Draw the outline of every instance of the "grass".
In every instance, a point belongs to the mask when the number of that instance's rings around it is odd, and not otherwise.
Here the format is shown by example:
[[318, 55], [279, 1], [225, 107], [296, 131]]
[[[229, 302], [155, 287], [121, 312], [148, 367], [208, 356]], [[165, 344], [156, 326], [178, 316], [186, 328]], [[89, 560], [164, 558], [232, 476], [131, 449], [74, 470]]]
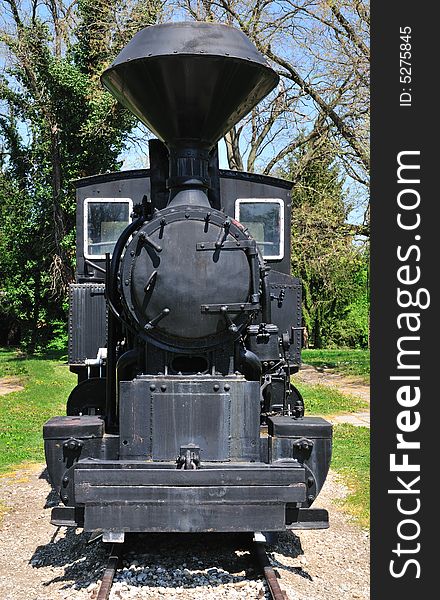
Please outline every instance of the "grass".
[[76, 383], [76, 376], [69, 372], [67, 365], [62, 362], [62, 352], [25, 357], [12, 350], [0, 349], [0, 377], [18, 377], [25, 390], [0, 396], [0, 473], [8, 471], [14, 466], [24, 462], [44, 461], [42, 431], [42, 425], [50, 417], [59, 414], [65, 414], [65, 406], [68, 395]]
[[293, 375], [292, 382], [303, 396], [306, 410], [306, 415], [332, 415], [357, 412], [368, 408], [368, 404], [360, 398], [343, 394], [334, 388], [317, 384], [317, 386], [296, 381]]
[[370, 376], [370, 350], [346, 349], [305, 349], [301, 351], [303, 363], [320, 368], [328, 368], [344, 375], [358, 377], [369, 384]]
[[[347, 424], [338, 424], [333, 427], [333, 451], [331, 468], [341, 476], [343, 483], [349, 488], [349, 494], [341, 503], [345, 511], [352, 516], [359, 525], [365, 528], [369, 528], [370, 510], [369, 492], [370, 488], [369, 470], [370, 466], [370, 446], [369, 429], [365, 427], [359, 427]], [[361, 399], [346, 395], [326, 386], [297, 383], [293, 376], [292, 381], [302, 394], [304, 398], [306, 410], [306, 415], [320, 415], [324, 416], [355, 412], [367, 408], [368, 404]]]
[[358, 427], [347, 424], [339, 424], [334, 427], [332, 469], [339, 473], [350, 491], [349, 495], [341, 501], [344, 508], [351, 515], [358, 524], [365, 528], [369, 528], [370, 516], [370, 430], [365, 427]]

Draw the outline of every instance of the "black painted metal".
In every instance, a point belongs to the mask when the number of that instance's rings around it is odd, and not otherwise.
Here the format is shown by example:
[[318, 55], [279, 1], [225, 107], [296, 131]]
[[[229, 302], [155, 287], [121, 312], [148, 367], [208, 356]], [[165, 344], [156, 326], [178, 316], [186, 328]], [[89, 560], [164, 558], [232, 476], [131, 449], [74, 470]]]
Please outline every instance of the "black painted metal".
[[[151, 199], [153, 208], [163, 209], [168, 201], [169, 191], [165, 184], [168, 173], [168, 160], [166, 146], [157, 140], [151, 140], [150, 153], [151, 169], [125, 171], [87, 177], [76, 182], [77, 194], [77, 249], [76, 254], [78, 281], [103, 280], [102, 272], [85, 265], [83, 239], [84, 231], [84, 199], [89, 198], [131, 198], [134, 205], [140, 203], [144, 195]], [[293, 183], [285, 180], [253, 173], [246, 173], [235, 171], [221, 170], [215, 175], [215, 163], [210, 169], [211, 188], [208, 192], [208, 198], [212, 207], [223, 211], [233, 219], [235, 215], [235, 202], [237, 198], [278, 198], [283, 200], [285, 208], [284, 215], [284, 258], [267, 261], [274, 270], [290, 274], [290, 214], [291, 208], [290, 191]], [[105, 262], [101, 259], [95, 259], [93, 263], [102, 268]]]
[[288, 437], [292, 438], [299, 437], [305, 437], [331, 439], [332, 435], [332, 425], [326, 420], [320, 417], [306, 417], [298, 421], [292, 418], [281, 416], [273, 416], [268, 419], [268, 434], [274, 437]]
[[106, 416], [106, 377], [91, 377], [83, 380], [73, 389], [68, 398], [67, 403], [66, 413], [70, 416], [89, 415], [93, 414]]
[[285, 512], [283, 503], [253, 504], [244, 503], [240, 504], [205, 504], [195, 501], [189, 505], [177, 504], [138, 504], [134, 503], [109, 505], [102, 504], [86, 506], [84, 517], [84, 531], [93, 531], [98, 528], [109, 529], [121, 528], [127, 531], [150, 532], [173, 532], [177, 533], [200, 532], [241, 532], [258, 531], [264, 524], [269, 531], [282, 531], [285, 527]]
[[[290, 383], [290, 371], [299, 369], [301, 342], [301, 285], [290, 273], [290, 182], [254, 174], [219, 171], [216, 141], [276, 85], [278, 78], [247, 38], [230, 27], [205, 23], [182, 23], [151, 27], [139, 33], [103, 75], [104, 84], [163, 140], [150, 140], [150, 169], [92, 177], [77, 182], [77, 283], [72, 288], [70, 329], [71, 369], [78, 373], [79, 383], [68, 400], [68, 412], [74, 414], [100, 412], [100, 416], [59, 417], [46, 423], [44, 434], [48, 474], [64, 505], [53, 510], [52, 522], [123, 532], [138, 531], [248, 531], [327, 526], [326, 514], [309, 509], [324, 482], [331, 456], [331, 427], [326, 421], [303, 417], [303, 402]], [[84, 201], [88, 198], [130, 198], [133, 204], [133, 221], [117, 241], [111, 256], [89, 260], [84, 257]], [[284, 257], [265, 260], [248, 230], [235, 220], [237, 199], [278, 200], [284, 211]], [[87, 362], [107, 343], [105, 364]], [[103, 322], [107, 322], [106, 339], [102, 335]]]
[[[257, 256], [249, 258], [247, 244], [248, 238], [241, 228], [233, 223], [225, 230], [226, 216], [218, 210], [188, 206], [163, 210], [158, 217], [144, 224], [128, 245], [121, 266], [121, 292], [127, 310], [142, 335], [167, 347], [184, 349], [209, 348], [225, 342], [234, 333], [236, 338], [239, 330], [249, 319], [249, 314], [243, 310], [234, 319], [238, 328], [236, 332], [227, 329], [231, 323], [216, 311], [206, 311], [201, 307], [216, 303], [219, 296], [219, 282], [221, 287], [221, 299], [224, 304], [246, 305], [251, 299], [252, 292], [249, 262], [257, 262]], [[232, 243], [231, 247], [215, 246], [219, 239], [224, 237]], [[165, 309], [169, 309], [158, 322], [154, 322], [154, 327], [148, 326]], [[157, 276], [147, 290], [146, 285], [156, 271]], [[198, 251], [202, 245], [206, 245], [206, 251]]]
[[70, 284], [69, 289], [69, 335], [68, 360], [70, 365], [85, 365], [85, 360], [96, 358], [99, 348], [107, 346], [107, 338], [106, 305], [104, 295], [104, 284]]
[[277, 461], [289, 455], [305, 466], [308, 485], [307, 501], [300, 506], [308, 508], [314, 502], [322, 487], [327, 476], [332, 454], [332, 424], [322, 418], [316, 417], [305, 417], [301, 419], [295, 419], [285, 416], [268, 417], [269, 449], [269, 454], [271, 461]]
[[285, 505], [289, 502], [297, 503], [305, 499], [304, 471], [295, 461], [282, 466], [241, 463], [241, 468], [231, 464], [228, 468], [211, 463], [198, 470], [180, 470], [169, 464], [167, 469], [161, 463], [84, 461], [77, 464], [74, 470], [75, 492], [76, 500], [85, 506], [85, 530], [94, 530], [100, 521], [102, 528], [109, 528], [113, 518], [112, 529], [119, 528], [126, 531], [252, 531], [262, 527], [272, 530], [283, 530], [285, 526]]
[[277, 85], [279, 78], [246, 36], [236, 29], [218, 24], [189, 22], [167, 24], [146, 28], [139, 32], [121, 52], [110, 67], [102, 75], [102, 82], [120, 102], [129, 108], [160, 139], [172, 146], [180, 147], [189, 140], [196, 140], [200, 147], [210, 148]]
[[175, 376], [171, 377], [144, 377], [121, 383], [120, 408], [120, 435], [121, 439], [120, 454], [122, 458], [143, 458], [160, 461], [171, 461], [176, 459], [182, 446], [193, 443], [200, 448], [202, 464], [206, 461], [255, 461], [259, 459], [259, 384], [239, 378], [215, 378], [203, 376], [189, 378]]
[[288, 529], [325, 529], [329, 527], [329, 518], [328, 511], [324, 509], [319, 509], [297, 508], [298, 507], [288, 505], [286, 509], [286, 525]]

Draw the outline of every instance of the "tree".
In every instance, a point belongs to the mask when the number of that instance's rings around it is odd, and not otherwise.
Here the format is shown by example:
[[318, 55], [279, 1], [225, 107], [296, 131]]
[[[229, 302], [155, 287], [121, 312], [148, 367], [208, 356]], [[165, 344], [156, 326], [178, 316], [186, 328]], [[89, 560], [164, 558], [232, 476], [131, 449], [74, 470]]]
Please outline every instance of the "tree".
[[1, 283], [0, 312], [8, 316], [9, 328], [21, 329], [21, 335], [33, 346], [50, 331], [52, 322], [65, 318], [65, 302], [67, 286], [73, 277], [74, 261], [74, 225], [75, 205], [72, 181], [76, 178], [120, 168], [119, 155], [124, 146], [127, 134], [136, 122], [99, 84], [99, 75], [137, 30], [156, 22], [161, 10], [160, 1], [82, 0], [71, 3], [55, 0], [42, 4], [34, 0], [22, 9], [16, 0], [1, 0], [0, 5], [6, 17], [0, 31], [0, 43], [6, 58], [0, 78], [0, 142], [2, 150], [0, 162], [0, 263]]
[[[330, 141], [326, 141], [320, 150], [321, 160], [309, 161], [292, 191], [292, 247], [291, 251], [292, 273], [302, 279], [303, 291], [303, 315], [310, 342], [317, 348], [330, 344], [345, 345], [365, 345], [368, 340], [368, 284], [365, 278], [368, 272], [368, 258], [364, 246], [354, 241], [352, 229], [347, 223], [348, 208], [344, 200], [344, 182], [335, 159], [335, 151]], [[291, 171], [296, 169], [296, 163], [302, 159], [297, 154], [310, 151], [309, 144], [305, 144], [286, 163], [284, 174], [288, 176]]]
[[319, 160], [318, 151], [322, 146], [321, 141], [330, 137], [342, 172], [356, 184], [354, 198], [361, 203], [364, 211], [364, 234], [369, 234], [367, 189], [369, 181], [369, 29], [370, 23], [368, 2], [360, 0], [178, 0], [180, 5], [193, 19], [226, 23], [240, 28], [254, 43], [281, 77], [281, 83], [268, 99], [253, 110], [249, 116], [225, 136], [230, 169], [242, 169], [270, 174], [278, 169], [285, 158], [306, 144], [309, 152], [300, 152], [291, 174], [295, 181], [312, 157]]

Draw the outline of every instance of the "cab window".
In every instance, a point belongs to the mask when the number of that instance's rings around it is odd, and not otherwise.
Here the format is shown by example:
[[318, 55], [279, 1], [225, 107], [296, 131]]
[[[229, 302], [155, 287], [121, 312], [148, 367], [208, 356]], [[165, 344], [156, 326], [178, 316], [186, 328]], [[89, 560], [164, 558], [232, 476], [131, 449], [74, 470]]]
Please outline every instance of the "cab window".
[[249, 229], [249, 232], [256, 241], [260, 250], [265, 258], [269, 260], [282, 259], [284, 255], [284, 202], [280, 199], [245, 199], [241, 198], [236, 200], [235, 209], [235, 217], [241, 224]]
[[132, 211], [132, 200], [128, 198], [87, 198], [84, 203], [84, 253], [86, 258], [104, 258], [107, 252], [111, 254], [118, 238], [127, 225], [130, 223], [130, 215]]

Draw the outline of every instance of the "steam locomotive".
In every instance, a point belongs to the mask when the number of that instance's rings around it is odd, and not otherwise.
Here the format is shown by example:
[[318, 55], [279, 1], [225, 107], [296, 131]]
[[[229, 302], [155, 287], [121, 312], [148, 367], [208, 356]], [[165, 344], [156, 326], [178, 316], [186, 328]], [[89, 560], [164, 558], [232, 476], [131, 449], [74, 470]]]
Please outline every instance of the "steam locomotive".
[[69, 336], [69, 366], [79, 379], [67, 401], [67, 416], [52, 417], [43, 427], [48, 474], [61, 499], [51, 516], [52, 524], [102, 531], [104, 541], [122, 542], [127, 532], [184, 532], [273, 531], [328, 527], [327, 511], [310, 508], [323, 485], [329, 468], [332, 440], [331, 424], [321, 418], [304, 417], [304, 401], [289, 379], [300, 367], [301, 335], [301, 282], [290, 275], [290, 182], [271, 177], [219, 169], [217, 142], [278, 84], [278, 77], [247, 37], [235, 28], [218, 24], [182, 22], [149, 27], [137, 33], [102, 76], [102, 84], [152, 131], [156, 138], [149, 141], [150, 169], [104, 174], [77, 181], [77, 279], [70, 287]]

